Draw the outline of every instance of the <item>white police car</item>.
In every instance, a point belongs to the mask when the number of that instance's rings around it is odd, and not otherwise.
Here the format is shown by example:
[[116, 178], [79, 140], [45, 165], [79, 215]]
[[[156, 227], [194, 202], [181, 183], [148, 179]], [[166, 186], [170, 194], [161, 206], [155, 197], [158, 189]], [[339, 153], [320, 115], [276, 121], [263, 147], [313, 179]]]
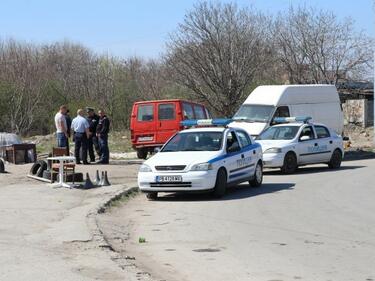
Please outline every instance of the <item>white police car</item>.
[[275, 168], [281, 168], [282, 173], [292, 173], [296, 170], [298, 166], [310, 164], [324, 163], [328, 164], [329, 168], [339, 168], [344, 154], [343, 143], [343, 139], [332, 130], [321, 124], [310, 123], [311, 117], [286, 117], [284, 118], [275, 118], [274, 123], [285, 123], [272, 126], [259, 135], [256, 141], [262, 146], [264, 167]]
[[177, 133], [162, 147], [160, 151], [141, 165], [138, 175], [138, 184], [141, 191], [147, 193], [148, 199], [155, 199], [158, 192], [212, 191], [216, 198], [224, 195], [227, 186], [247, 181], [253, 186], [257, 187], [261, 185], [263, 177], [262, 164], [262, 153], [260, 145], [252, 141], [250, 136], [243, 129], [231, 128], [226, 127], [232, 121], [228, 119], [212, 119], [207, 120], [191, 120], [181, 121], [182, 125], [187, 127], [196, 126], [216, 125], [216, 127], [202, 127], [187, 129]]

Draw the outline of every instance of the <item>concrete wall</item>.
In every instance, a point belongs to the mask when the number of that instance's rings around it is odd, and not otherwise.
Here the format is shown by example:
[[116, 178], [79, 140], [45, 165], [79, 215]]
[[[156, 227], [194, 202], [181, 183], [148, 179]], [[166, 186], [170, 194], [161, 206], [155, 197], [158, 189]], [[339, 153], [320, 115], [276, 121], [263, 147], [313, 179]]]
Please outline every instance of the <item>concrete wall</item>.
[[342, 104], [344, 116], [344, 124], [355, 124], [364, 127], [372, 126], [374, 121], [374, 114], [373, 101], [365, 99], [359, 99], [355, 100], [347, 100]]

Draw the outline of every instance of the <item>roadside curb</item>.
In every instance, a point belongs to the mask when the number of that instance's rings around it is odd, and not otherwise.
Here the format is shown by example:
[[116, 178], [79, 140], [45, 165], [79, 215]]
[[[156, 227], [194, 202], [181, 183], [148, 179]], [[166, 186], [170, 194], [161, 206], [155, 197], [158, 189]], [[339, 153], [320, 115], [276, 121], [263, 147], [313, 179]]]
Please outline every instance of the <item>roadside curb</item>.
[[104, 237], [103, 233], [100, 229], [98, 225], [97, 219], [97, 215], [105, 212], [109, 205], [113, 202], [128, 194], [129, 194], [138, 190], [138, 187], [130, 187], [124, 186], [123, 188], [112, 195], [110, 197], [103, 200], [94, 208], [88, 212], [86, 216], [87, 224], [89, 230], [92, 234], [92, 241], [98, 243], [98, 247], [107, 248], [113, 251], [112, 247], [109, 244]]

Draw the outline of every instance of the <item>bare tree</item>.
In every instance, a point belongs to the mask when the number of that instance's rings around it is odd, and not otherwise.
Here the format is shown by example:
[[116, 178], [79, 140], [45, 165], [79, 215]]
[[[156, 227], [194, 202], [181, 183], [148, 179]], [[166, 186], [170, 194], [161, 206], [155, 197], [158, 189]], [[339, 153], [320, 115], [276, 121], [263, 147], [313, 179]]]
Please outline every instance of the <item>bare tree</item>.
[[355, 31], [353, 21], [349, 18], [339, 21], [333, 13], [324, 11], [318, 11], [311, 8], [301, 7], [296, 8], [291, 7], [287, 12], [280, 14], [274, 24], [273, 35], [278, 52], [279, 59], [288, 77], [289, 83], [323, 83], [336, 84], [341, 79], [356, 78], [361, 77], [368, 72], [371, 66], [373, 58], [371, 49], [372, 45], [372, 40], [362, 32]]
[[252, 10], [239, 8], [234, 4], [226, 4], [202, 2], [186, 15], [184, 21], [179, 26], [176, 32], [172, 34], [167, 45], [168, 51], [166, 58], [166, 62], [169, 67], [171, 76], [177, 82], [189, 88], [197, 99], [206, 102], [220, 115], [231, 116], [247, 94], [243, 91], [253, 80], [261, 69], [267, 62], [267, 46], [265, 42], [266, 34], [265, 28], [267, 23], [265, 18]]

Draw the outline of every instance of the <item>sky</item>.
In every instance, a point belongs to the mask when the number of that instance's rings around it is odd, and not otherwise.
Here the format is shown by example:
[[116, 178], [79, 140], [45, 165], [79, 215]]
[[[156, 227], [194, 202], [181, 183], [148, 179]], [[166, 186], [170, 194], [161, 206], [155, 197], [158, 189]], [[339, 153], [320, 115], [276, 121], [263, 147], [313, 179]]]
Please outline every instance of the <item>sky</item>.
[[[99, 53], [106, 53], [120, 57], [139, 56], [147, 58], [157, 58], [165, 49], [165, 43], [168, 39], [168, 34], [176, 30], [178, 23], [182, 22], [186, 12], [192, 9], [198, 0], [87, 0], [0, 0], [0, 39], [12, 38], [38, 44], [66, 40], [80, 43]], [[273, 15], [288, 8], [291, 4], [296, 5], [305, 5], [334, 12], [339, 18], [352, 17], [358, 30], [363, 30], [371, 36], [375, 36], [375, 28], [373, 0], [231, 0], [241, 6], [251, 6], [264, 12]], [[230, 2], [225, 0], [220, 2]]]

